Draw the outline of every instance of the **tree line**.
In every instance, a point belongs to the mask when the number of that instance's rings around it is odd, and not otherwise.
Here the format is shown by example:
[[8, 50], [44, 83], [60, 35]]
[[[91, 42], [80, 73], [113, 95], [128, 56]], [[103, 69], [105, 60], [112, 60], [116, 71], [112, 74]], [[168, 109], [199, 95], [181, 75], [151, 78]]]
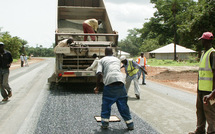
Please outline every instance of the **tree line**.
[[42, 45], [38, 45], [34, 48], [27, 45], [28, 43], [27, 41], [16, 36], [14, 37], [9, 34], [9, 32], [1, 32], [1, 28], [0, 31], [0, 42], [3, 42], [5, 45], [5, 49], [11, 52], [12, 56], [14, 59], [18, 59], [22, 54], [29, 56], [42, 57], [54, 57], [55, 55], [53, 51], [53, 47], [49, 48], [43, 48], [43, 46]]
[[129, 52], [131, 55], [135, 56], [141, 52], [149, 52], [155, 49], [160, 47], [171, 43], [175, 43], [188, 48], [195, 50], [200, 53], [203, 49], [203, 48], [198, 38], [201, 37], [202, 33], [207, 31], [211, 32], [215, 35], [215, 0], [200, 0], [196, 2], [192, 0], [151, 0], [150, 2], [155, 5], [154, 7], [156, 11], [153, 16], [149, 20], [148, 22], [144, 23], [142, 28], [138, 29], [137, 28], [128, 30], [129, 33], [127, 37], [119, 42], [119, 45], [123, 51]]

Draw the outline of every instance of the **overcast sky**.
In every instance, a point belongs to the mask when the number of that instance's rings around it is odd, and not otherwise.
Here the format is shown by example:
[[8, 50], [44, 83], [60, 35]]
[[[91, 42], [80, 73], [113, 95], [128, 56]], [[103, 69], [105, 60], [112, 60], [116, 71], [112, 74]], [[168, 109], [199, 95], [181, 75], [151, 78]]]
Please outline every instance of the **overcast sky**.
[[[7, 31], [13, 36], [17, 36], [23, 39], [28, 41], [29, 45], [35, 47], [37, 43], [39, 45], [43, 45], [43, 47], [51, 47], [54, 42], [54, 34], [56, 27], [56, 18], [57, 0], [0, 0], [0, 23], [1, 31]], [[108, 14], [113, 30], [119, 31], [119, 40], [123, 39], [128, 35], [127, 30], [135, 28], [142, 28], [143, 23], [147, 21], [146, 19], [152, 17], [155, 10], [152, 4], [150, 4], [150, 0], [104, 0], [105, 4]]]

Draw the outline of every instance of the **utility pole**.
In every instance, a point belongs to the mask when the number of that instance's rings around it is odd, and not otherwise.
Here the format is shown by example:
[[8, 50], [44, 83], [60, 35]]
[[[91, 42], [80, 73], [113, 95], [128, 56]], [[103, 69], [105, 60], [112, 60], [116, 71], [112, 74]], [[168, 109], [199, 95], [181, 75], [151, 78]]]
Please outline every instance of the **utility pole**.
[[176, 20], [177, 6], [178, 2], [177, 4], [177, 0], [175, 0], [172, 4], [172, 9], [171, 9], [174, 19], [173, 29], [174, 31], [174, 60], [176, 61], [177, 60], [176, 53], [176, 36], [177, 32], [176, 34], [177, 29], [176, 26]]

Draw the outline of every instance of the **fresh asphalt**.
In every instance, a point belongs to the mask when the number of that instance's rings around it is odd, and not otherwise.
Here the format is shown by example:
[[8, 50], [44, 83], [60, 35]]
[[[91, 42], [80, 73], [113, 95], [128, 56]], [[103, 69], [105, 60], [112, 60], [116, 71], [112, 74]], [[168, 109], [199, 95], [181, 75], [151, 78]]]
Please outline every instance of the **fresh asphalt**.
[[132, 114], [133, 119], [135, 124], [135, 129], [132, 131], [128, 131], [125, 123], [119, 113], [115, 104], [112, 107], [112, 115], [117, 115], [121, 120], [121, 122], [111, 122], [108, 129], [101, 129], [101, 123], [95, 120], [94, 116], [100, 116], [101, 106], [102, 94], [95, 94], [89, 90], [86, 89], [93, 89], [94, 85], [85, 85], [81, 87], [77, 84], [74, 85], [70, 84], [65, 85], [56, 87], [55, 85], [50, 86], [49, 94], [44, 105], [36, 128], [34, 134], [58, 134], [62, 133], [69, 134], [98, 134], [102, 133], [107, 134], [123, 134], [127, 133], [132, 134], [155, 134], [159, 133], [155, 130], [146, 122], [133, 113]]

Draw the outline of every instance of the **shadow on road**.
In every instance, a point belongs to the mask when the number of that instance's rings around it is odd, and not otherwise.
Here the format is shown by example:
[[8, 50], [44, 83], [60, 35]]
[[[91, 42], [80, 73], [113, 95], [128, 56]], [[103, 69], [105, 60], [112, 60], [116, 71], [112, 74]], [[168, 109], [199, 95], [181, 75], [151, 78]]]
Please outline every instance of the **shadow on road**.
[[74, 94], [94, 94], [94, 89], [96, 85], [97, 84], [91, 83], [81, 83], [83, 84], [74, 83], [76, 84], [72, 83], [62, 83], [58, 84], [54, 83], [51, 83], [50, 86], [49, 91], [50, 89], [51, 94], [56, 95]]

